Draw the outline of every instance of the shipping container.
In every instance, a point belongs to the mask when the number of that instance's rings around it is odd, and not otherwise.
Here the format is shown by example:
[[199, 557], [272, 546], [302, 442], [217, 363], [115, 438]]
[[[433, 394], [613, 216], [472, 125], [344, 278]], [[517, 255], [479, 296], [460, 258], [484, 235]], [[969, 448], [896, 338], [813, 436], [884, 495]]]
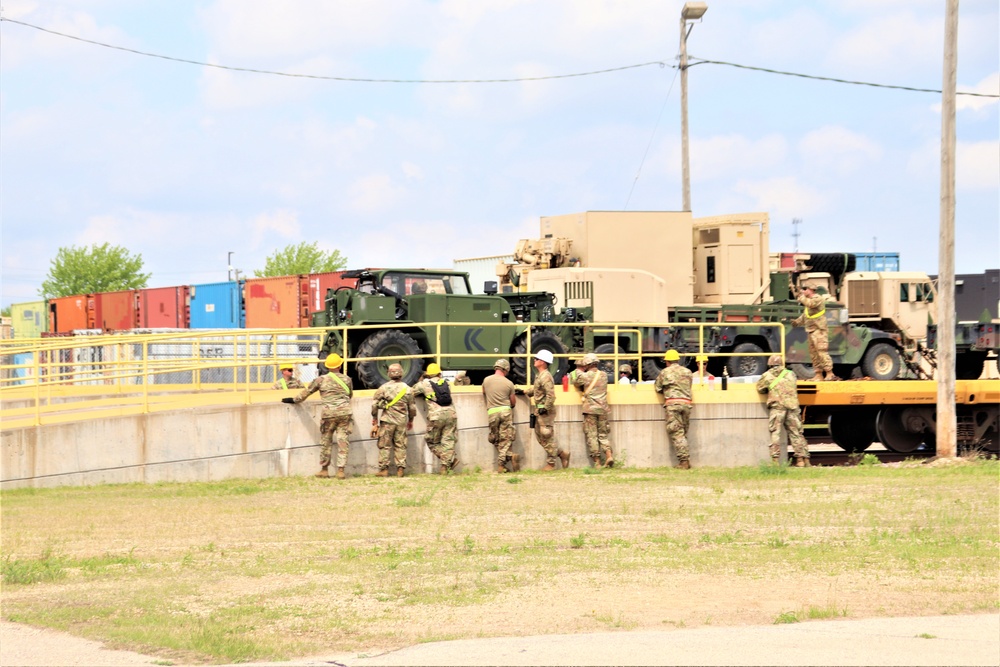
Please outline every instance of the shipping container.
[[48, 300], [48, 332], [52, 333], [67, 334], [73, 331], [88, 328], [88, 297], [84, 295], [74, 295], [76, 296], [59, 297]]
[[139, 289], [138, 298], [138, 326], [146, 328], [158, 328], [183, 329], [189, 327], [190, 313], [189, 286], [178, 286], [174, 287]]
[[193, 329], [222, 329], [243, 328], [245, 324], [245, 313], [242, 300], [242, 282], [227, 282], [193, 285], [189, 286], [189, 327]]
[[340, 287], [356, 287], [357, 279], [346, 279], [342, 278], [343, 272], [329, 272], [327, 273], [310, 274], [308, 278], [309, 300], [308, 308], [310, 313], [323, 311], [325, 307], [325, 300], [328, 290], [332, 289], [335, 290]]
[[856, 262], [855, 271], [894, 272], [900, 272], [900, 256], [898, 252], [891, 253], [875, 252], [865, 252], [863, 253], [853, 253], [856, 258]]
[[137, 316], [137, 290], [124, 290], [123, 291], [107, 292], [88, 295], [88, 328], [106, 331], [122, 331], [134, 329], [138, 325]]
[[43, 332], [48, 331], [48, 308], [45, 301], [36, 301], [11, 305], [11, 323], [13, 330], [13, 338], [17, 339], [30, 338], [39, 338]]
[[500, 255], [476, 258], [458, 259], [453, 261], [453, 269], [469, 273], [469, 280], [472, 293], [477, 294], [483, 293], [485, 281], [499, 281], [496, 272], [497, 263], [515, 263], [514, 255]]
[[281, 276], [274, 277], [246, 279], [244, 290], [245, 328], [264, 328], [272, 329], [309, 327], [309, 283], [308, 276]]

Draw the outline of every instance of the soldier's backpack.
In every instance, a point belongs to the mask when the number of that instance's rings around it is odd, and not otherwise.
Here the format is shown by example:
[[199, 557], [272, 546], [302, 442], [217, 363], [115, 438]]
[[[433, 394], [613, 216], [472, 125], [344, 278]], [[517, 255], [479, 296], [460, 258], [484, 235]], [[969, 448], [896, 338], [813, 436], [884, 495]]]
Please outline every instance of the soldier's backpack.
[[444, 407], [452, 405], [452, 396], [450, 387], [446, 379], [439, 382], [432, 381], [432, 385], [435, 393], [435, 402], [440, 406]]

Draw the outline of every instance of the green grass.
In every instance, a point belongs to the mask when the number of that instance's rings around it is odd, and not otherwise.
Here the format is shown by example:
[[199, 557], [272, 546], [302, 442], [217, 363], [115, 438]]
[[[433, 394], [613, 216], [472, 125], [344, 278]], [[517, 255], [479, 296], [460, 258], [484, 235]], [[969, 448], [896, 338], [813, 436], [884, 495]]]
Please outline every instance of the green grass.
[[[1000, 606], [994, 581], [998, 567], [999, 465], [994, 459], [941, 468], [868, 466], [790, 470], [785, 465], [728, 469], [573, 469], [564, 474], [413, 476], [405, 482], [356, 477], [335, 486], [310, 478], [0, 491], [3, 618], [58, 629], [156, 655], [163, 662], [282, 660], [333, 650], [384, 649], [416, 642], [522, 632], [627, 629], [661, 623], [699, 625], [706, 617], [703, 608], [641, 616], [599, 601], [617, 589], [640, 596], [695, 580], [717, 582], [711, 622], [791, 623], [854, 616], [995, 612]], [[565, 603], [568, 617], [557, 615], [549, 625], [523, 606], [535, 598]], [[742, 590], [773, 601], [735, 614], [729, 593]], [[769, 586], [776, 581], [820, 581], [821, 592], [795, 585]]]

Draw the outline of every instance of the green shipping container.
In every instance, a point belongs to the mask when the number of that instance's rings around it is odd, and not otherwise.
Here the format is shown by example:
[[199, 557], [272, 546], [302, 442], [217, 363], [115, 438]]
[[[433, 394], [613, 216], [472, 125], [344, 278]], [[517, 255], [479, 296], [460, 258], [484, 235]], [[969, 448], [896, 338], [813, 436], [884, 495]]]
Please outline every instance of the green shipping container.
[[11, 317], [13, 332], [13, 338], [17, 339], [34, 338], [40, 338], [43, 332], [48, 331], [48, 309], [45, 301], [11, 304]]

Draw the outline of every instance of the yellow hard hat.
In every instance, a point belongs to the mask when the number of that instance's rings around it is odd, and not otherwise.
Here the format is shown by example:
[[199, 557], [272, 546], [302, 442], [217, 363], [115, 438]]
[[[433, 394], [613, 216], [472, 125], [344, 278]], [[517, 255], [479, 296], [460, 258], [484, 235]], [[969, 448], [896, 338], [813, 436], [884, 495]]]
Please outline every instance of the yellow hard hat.
[[679, 353], [674, 349], [670, 349], [665, 352], [664, 357], [664, 361], [679, 361], [680, 357]]
[[441, 369], [438, 363], [431, 363], [427, 366], [426, 373], [429, 376], [435, 376], [441, 374]]
[[324, 365], [329, 369], [333, 369], [341, 367], [343, 364], [343, 358], [337, 353], [331, 353], [325, 358]]
[[294, 366], [285, 364], [280, 367], [280, 370], [283, 371], [287, 370], [290, 371], [294, 371]]
[[698, 354], [696, 357], [696, 362], [705, 362], [707, 363], [709, 359], [707, 354]]

